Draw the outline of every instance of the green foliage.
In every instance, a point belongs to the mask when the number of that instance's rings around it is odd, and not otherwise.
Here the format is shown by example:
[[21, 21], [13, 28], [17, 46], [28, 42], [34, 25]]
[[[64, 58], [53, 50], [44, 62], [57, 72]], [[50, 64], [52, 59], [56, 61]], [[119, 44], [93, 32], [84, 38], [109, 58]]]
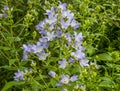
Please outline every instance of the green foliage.
[[[92, 64], [94, 61], [100, 66], [92, 65], [91, 67], [83, 69], [78, 66], [79, 65], [72, 66], [65, 70], [59, 70], [53, 66], [49, 66], [49, 64], [58, 66], [57, 61], [63, 58], [60, 56], [60, 51], [56, 50], [62, 46], [61, 42], [55, 41], [51, 43], [50, 50], [55, 52], [50, 54], [55, 56], [51, 58], [48, 57], [48, 62], [41, 62], [32, 54], [32, 59], [25, 62], [21, 62], [22, 56], [23, 54], [22, 45], [26, 43], [32, 44], [37, 42], [40, 36], [37, 31], [35, 27], [38, 23], [46, 17], [44, 14], [46, 9], [50, 9], [53, 6], [58, 5], [60, 0], [46, 0], [32, 0], [0, 0], [0, 14], [2, 14], [3, 7], [6, 5], [9, 7], [8, 14], [8, 18], [0, 17], [0, 91], [18, 91], [16, 90], [24, 91], [59, 91], [63, 89], [55, 86], [59, 79], [52, 79], [49, 77], [47, 72], [50, 70], [54, 70], [59, 74], [63, 72], [70, 73], [79, 73], [81, 80], [76, 83], [81, 84], [86, 84], [86, 90], [79, 90], [82, 91], [119, 91], [120, 87], [120, 0], [62, 0], [60, 1], [68, 4], [67, 8], [71, 10], [75, 15], [76, 20], [81, 23], [81, 24], [78, 30], [79, 32], [83, 32], [84, 39], [83, 42], [83, 46], [85, 46], [86, 50], [87, 57]], [[24, 67], [29, 68], [30, 65], [34, 70], [33, 74], [38, 77], [32, 77], [30, 74], [30, 83], [24, 82], [15, 82], [13, 78], [15, 72], [19, 69], [24, 69]], [[63, 47], [61, 51], [65, 50], [65, 52], [61, 54], [65, 54], [67, 59], [70, 55], [68, 52], [69, 48]], [[67, 88], [71, 91], [79, 91], [70, 89], [72, 88]], [[36, 60], [34, 64], [32, 64], [32, 60], [35, 60]], [[56, 48], [52, 47], [56, 46]]]

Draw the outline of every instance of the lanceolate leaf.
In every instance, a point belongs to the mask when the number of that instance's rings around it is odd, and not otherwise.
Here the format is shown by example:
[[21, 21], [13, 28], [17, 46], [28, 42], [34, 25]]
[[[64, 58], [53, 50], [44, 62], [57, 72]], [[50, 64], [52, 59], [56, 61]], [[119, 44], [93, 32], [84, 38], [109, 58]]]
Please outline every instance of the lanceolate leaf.
[[6, 91], [13, 86], [22, 85], [26, 82], [18, 82], [12, 81], [7, 83], [6, 83], [4, 87], [3, 87], [1, 91]]

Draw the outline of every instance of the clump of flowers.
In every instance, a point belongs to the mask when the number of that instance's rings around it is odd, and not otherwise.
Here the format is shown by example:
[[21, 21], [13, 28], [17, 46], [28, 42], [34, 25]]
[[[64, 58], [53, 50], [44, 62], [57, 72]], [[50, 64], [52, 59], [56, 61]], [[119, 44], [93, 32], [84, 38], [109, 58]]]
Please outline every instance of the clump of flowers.
[[[41, 20], [37, 26], [36, 24], [36, 29], [39, 30], [39, 33], [41, 37], [37, 43], [35, 44], [23, 44], [23, 57], [22, 61], [27, 61], [25, 60], [29, 59], [29, 54], [34, 54], [39, 58], [37, 59], [43, 62], [44, 60], [46, 63], [49, 62], [49, 66], [56, 66], [57, 68], [54, 72], [53, 70], [55, 69], [48, 69], [49, 71], [47, 75], [49, 75], [49, 77], [53, 77], [50, 79], [57, 79], [56, 86], [60, 87], [63, 86], [63, 91], [67, 91], [67, 87], [72, 86], [76, 88], [77, 88], [77, 82], [80, 80], [79, 76], [81, 76], [80, 70], [79, 70], [75, 72], [70, 69], [79, 69], [75, 67], [78, 67], [78, 64], [80, 68], [90, 67], [89, 62], [89, 61], [86, 57], [85, 52], [84, 54], [85, 48], [82, 46], [83, 40], [82, 32], [77, 33], [76, 28], [77, 30], [80, 24], [75, 19], [74, 15], [71, 11], [67, 9], [67, 4], [65, 3], [60, 3], [57, 7], [53, 7], [49, 10], [46, 10], [46, 11], [45, 15], [49, 16], [42, 21]], [[14, 79], [18, 81], [19, 80], [24, 80], [24, 75], [26, 74], [22, 71], [18, 70], [18, 71], [19, 72], [15, 73]], [[57, 58], [52, 61], [48, 61], [52, 59], [51, 58]], [[78, 87], [79, 89], [80, 87], [80, 86]]]
[[15, 81], [26, 80], [28, 79], [28, 75], [31, 74], [32, 74], [32, 69], [29, 70], [25, 69], [24, 71], [18, 70], [18, 72], [13, 73], [15, 74], [14, 79]]
[[3, 9], [0, 11], [3, 13], [0, 13], [0, 18], [4, 18], [2, 17], [7, 18], [8, 17], [8, 13], [14, 9], [12, 8], [10, 8], [6, 5], [4, 5]]

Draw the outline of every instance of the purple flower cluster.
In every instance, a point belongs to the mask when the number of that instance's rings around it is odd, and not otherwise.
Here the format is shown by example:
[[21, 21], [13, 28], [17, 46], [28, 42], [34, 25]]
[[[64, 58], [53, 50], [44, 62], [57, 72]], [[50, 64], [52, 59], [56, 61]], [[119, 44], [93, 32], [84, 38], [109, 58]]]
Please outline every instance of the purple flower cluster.
[[[72, 29], [77, 29], [79, 25], [79, 24], [76, 20], [75, 22], [74, 15], [75, 14], [71, 13], [71, 11], [66, 9], [66, 5], [67, 6], [64, 2], [63, 5], [61, 2], [60, 5], [57, 7], [52, 7], [51, 10], [46, 10], [46, 13], [44, 14], [48, 15], [48, 18], [46, 18], [42, 21], [36, 26], [36, 29], [39, 30], [40, 35], [41, 33], [42, 38], [39, 38], [41, 39], [37, 42], [36, 46], [35, 44], [31, 45], [30, 44], [26, 45], [24, 43], [23, 48], [24, 52], [23, 53], [23, 60], [26, 60], [28, 57], [28, 53], [32, 53], [36, 54], [39, 58], [39, 60], [46, 60], [46, 58], [48, 55], [48, 53], [45, 53], [44, 49], [48, 48], [49, 45], [48, 44], [49, 41], [52, 41], [57, 38], [62, 36], [63, 34], [64, 36], [64, 31], [69, 27], [74, 28]], [[63, 66], [62, 68], [64, 68]], [[58, 12], [59, 11], [61, 12]]]
[[83, 37], [81, 32], [77, 34], [78, 33], [74, 32], [74, 35], [72, 35], [68, 33], [65, 35], [64, 36], [68, 42], [68, 47], [72, 47], [75, 51], [70, 53], [72, 57], [69, 59], [69, 63], [70, 62], [74, 63], [74, 59], [77, 60], [79, 60], [79, 64], [82, 66], [89, 66], [89, 60], [87, 60], [84, 52], [85, 49], [82, 45], [82, 43]]
[[5, 18], [9, 17], [8, 16], [9, 9], [11, 12], [13, 9], [14, 8], [10, 8], [7, 6], [5, 4], [2, 11], [1, 9], [2, 13], [0, 13], [0, 18], [4, 17]]
[[45, 53], [44, 49], [47, 49], [49, 45], [47, 42], [47, 39], [45, 38], [40, 38], [36, 45], [35, 44], [31, 45], [30, 44], [26, 45], [24, 43], [23, 47], [24, 51], [23, 52], [23, 60], [26, 60], [28, 57], [28, 53], [32, 53], [36, 54], [39, 58], [39, 60], [46, 60], [46, 58], [48, 55], [48, 53]]
[[[47, 50], [49, 51], [50, 47], [49, 48], [49, 43], [53, 41], [58, 38], [65, 39], [62, 41], [67, 41], [67, 44], [66, 42], [62, 42], [64, 43], [63, 46], [68, 47], [69, 47], [69, 52], [68, 50], [69, 56], [69, 60], [68, 57], [63, 58], [61, 59], [63, 60], [58, 61], [59, 67], [60, 68], [65, 70], [69, 65], [69, 64], [73, 65], [77, 61], [79, 61], [80, 66], [89, 66], [89, 60], [87, 60], [84, 52], [85, 48], [82, 45], [83, 37], [81, 32], [79, 33], [72, 31], [70, 33], [66, 31], [70, 28], [74, 30], [78, 28], [80, 23], [79, 23], [75, 20], [74, 15], [70, 10], [67, 10], [67, 4], [65, 3], [59, 3], [61, 4], [57, 7], [53, 7], [49, 10], [46, 10], [46, 13], [45, 13], [48, 17], [43, 20], [44, 21], [39, 22], [39, 23], [36, 27], [37, 31], [38, 29], [41, 36], [41, 37], [37, 43], [35, 44], [29, 45], [31, 44], [26, 45], [25, 43], [23, 46], [23, 60], [27, 60], [28, 58], [28, 54], [31, 53], [35, 54], [37, 55], [39, 60], [46, 60], [46, 59], [49, 54], [50, 53], [46, 53], [46, 49]], [[69, 86], [70, 82], [74, 82], [78, 80], [78, 75], [70, 74], [70, 77], [66, 72], [65, 74], [61, 73], [61, 78], [57, 85], [57, 86], [61, 86], [65, 85]], [[24, 80], [24, 72], [20, 71], [19, 70], [16, 74], [15, 72], [15, 77], [13, 77], [17, 80]], [[54, 78], [56, 77], [56, 73], [52, 70], [48, 72], [48, 75]], [[60, 54], [64, 57], [64, 53], [62, 54]], [[62, 90], [65, 91], [67, 91], [67, 89]]]
[[83, 38], [82, 33], [76, 34], [78, 33], [74, 32], [74, 44], [72, 46], [76, 51], [71, 53], [71, 57], [72, 56], [77, 60], [79, 60], [79, 64], [82, 66], [89, 66], [89, 60], [87, 60], [84, 52], [85, 48], [82, 46], [82, 42]]
[[[70, 56], [68, 60], [64, 58], [62, 60], [58, 61], [59, 67], [60, 68], [65, 70], [69, 65], [69, 64], [73, 64], [72, 65], [76, 62], [74, 61], [79, 61], [80, 66], [84, 67], [85, 66], [89, 66], [89, 60], [87, 60], [84, 52], [85, 48], [82, 45], [83, 39], [82, 32], [78, 33], [74, 31], [73, 34], [71, 34], [68, 32], [65, 31], [69, 28], [67, 27], [69, 27], [73, 29], [77, 29], [79, 27], [79, 23], [75, 21], [74, 16], [74, 14], [70, 12], [72, 11], [66, 9], [66, 6], [68, 6], [64, 3], [60, 3], [60, 5], [56, 8], [51, 8], [51, 10], [47, 10], [46, 13], [48, 16], [48, 18], [47, 18], [43, 21], [39, 23], [36, 27], [39, 31], [40, 29], [40, 34], [48, 39], [48, 41], [51, 41], [58, 37], [62, 37], [66, 39], [64, 40], [67, 40], [67, 44], [64, 45], [70, 48], [69, 53], [70, 51]], [[61, 77], [60, 81], [58, 82], [57, 86], [61, 86], [65, 85], [69, 86], [70, 84], [70, 82], [74, 82], [78, 80], [78, 75], [73, 75], [73, 73], [71, 77], [67, 74], [62, 74]], [[51, 71], [47, 74], [54, 78], [56, 77], [56, 73], [53, 71]], [[46, 25], [49, 29], [47, 31], [46, 29]], [[63, 89], [63, 91], [67, 91], [67, 89]]]
[[19, 70], [17, 70], [19, 71], [13, 74], [15, 74], [14, 79], [15, 81], [24, 80], [24, 72]]
[[27, 73], [32, 73], [32, 69], [29, 70], [29, 71], [25, 69], [24, 71], [17, 70], [19, 71], [14, 73], [16, 75], [13, 77], [15, 81], [24, 80], [25, 80], [25, 75], [29, 74]]
[[[71, 11], [66, 9], [66, 5], [67, 6], [64, 2], [63, 5], [61, 2], [60, 5], [57, 7], [52, 7], [51, 10], [46, 10], [46, 13], [44, 14], [48, 15], [48, 18], [46, 18], [42, 21], [36, 26], [37, 30], [39, 30], [41, 35], [42, 35], [48, 39], [48, 41], [50, 41], [57, 37], [61, 36], [62, 35], [62, 31], [65, 31], [68, 27], [72, 27], [73, 29], [77, 29], [79, 25], [79, 24], [76, 20], [75, 22], [74, 15], [75, 14], [71, 13]], [[58, 12], [59, 11], [61, 12]]]

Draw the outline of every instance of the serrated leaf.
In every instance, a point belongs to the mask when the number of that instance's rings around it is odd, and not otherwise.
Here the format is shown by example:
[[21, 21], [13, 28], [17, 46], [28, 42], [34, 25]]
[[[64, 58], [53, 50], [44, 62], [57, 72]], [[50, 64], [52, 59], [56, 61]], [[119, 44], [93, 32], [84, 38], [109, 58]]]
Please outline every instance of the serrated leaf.
[[111, 68], [116, 68], [118, 66], [116, 64], [108, 63], [106, 63], [107, 66]]
[[101, 87], [106, 87], [111, 88], [112, 87], [114, 82], [108, 77], [102, 77], [102, 81], [103, 80], [99, 85]]
[[96, 60], [101, 61], [99, 60], [107, 61], [111, 61], [112, 59], [111, 55], [107, 53], [101, 53], [103, 54], [96, 55]]
[[108, 77], [102, 77], [102, 80], [107, 81], [113, 81]]
[[113, 86], [112, 82], [108, 81], [102, 81], [99, 85], [99, 87], [104, 87], [111, 88]]
[[15, 59], [10, 59], [9, 61], [9, 65], [15, 64], [13, 63], [17, 60]]

